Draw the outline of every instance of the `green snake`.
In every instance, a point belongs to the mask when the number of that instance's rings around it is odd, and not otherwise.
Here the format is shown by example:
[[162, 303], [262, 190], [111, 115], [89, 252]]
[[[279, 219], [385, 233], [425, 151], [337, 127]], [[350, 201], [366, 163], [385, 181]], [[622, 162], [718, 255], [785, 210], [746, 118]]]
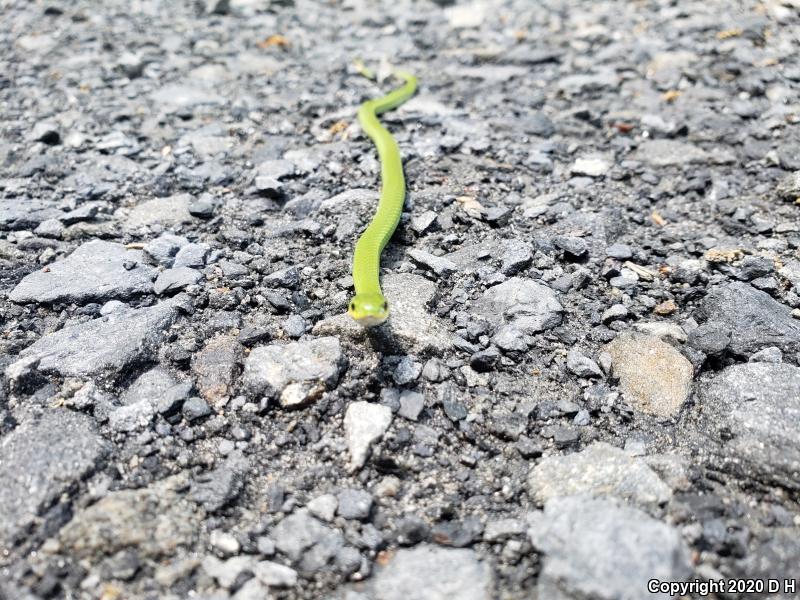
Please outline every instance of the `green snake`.
[[380, 98], [365, 101], [359, 108], [358, 118], [364, 132], [371, 138], [377, 149], [381, 165], [381, 192], [376, 212], [371, 222], [356, 243], [354, 254], [352, 271], [355, 293], [348, 306], [348, 314], [358, 323], [367, 327], [382, 324], [389, 317], [389, 307], [381, 289], [379, 275], [381, 254], [399, 223], [405, 198], [405, 181], [400, 153], [397, 143], [387, 129], [380, 122], [378, 115], [398, 107], [416, 93], [417, 79], [412, 74], [396, 71], [395, 76], [405, 81], [403, 86]]

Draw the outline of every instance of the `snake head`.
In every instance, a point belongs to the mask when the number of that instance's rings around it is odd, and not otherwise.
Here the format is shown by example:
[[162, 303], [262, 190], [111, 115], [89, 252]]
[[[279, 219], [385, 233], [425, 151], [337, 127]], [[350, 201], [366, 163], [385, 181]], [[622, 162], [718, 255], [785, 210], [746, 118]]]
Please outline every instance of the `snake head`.
[[368, 327], [380, 325], [387, 319], [389, 314], [387, 301], [383, 295], [371, 293], [369, 294], [356, 294], [351, 300], [348, 307], [348, 313], [355, 321], [363, 326]]

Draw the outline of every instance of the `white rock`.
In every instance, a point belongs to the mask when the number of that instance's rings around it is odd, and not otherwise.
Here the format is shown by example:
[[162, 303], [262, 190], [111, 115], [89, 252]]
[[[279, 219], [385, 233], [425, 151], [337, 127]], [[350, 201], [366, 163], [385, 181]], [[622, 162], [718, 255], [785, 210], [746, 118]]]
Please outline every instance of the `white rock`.
[[351, 471], [356, 471], [363, 466], [367, 458], [371, 445], [382, 437], [390, 425], [392, 418], [392, 413], [389, 407], [362, 401], [352, 403], [348, 406], [344, 421], [347, 443], [351, 459], [349, 467]]

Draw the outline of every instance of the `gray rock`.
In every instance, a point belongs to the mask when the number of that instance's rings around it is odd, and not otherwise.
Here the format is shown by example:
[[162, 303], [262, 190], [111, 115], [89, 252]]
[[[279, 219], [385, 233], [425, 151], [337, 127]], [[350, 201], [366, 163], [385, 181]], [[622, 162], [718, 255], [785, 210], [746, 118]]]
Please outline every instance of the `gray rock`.
[[722, 354], [729, 346], [731, 342], [731, 331], [725, 324], [717, 322], [711, 322], [699, 326], [689, 332], [687, 339], [687, 343], [692, 347], [706, 354], [714, 356]]
[[711, 450], [714, 464], [730, 472], [794, 490], [800, 489], [800, 441], [797, 436], [796, 425], [800, 416], [800, 368], [785, 364], [749, 363], [729, 367], [699, 386], [697, 407], [700, 429], [716, 443], [712, 447], [702, 444], [701, 450]]
[[141, 401], [148, 401], [155, 402], [169, 389], [179, 383], [164, 367], [156, 367], [147, 371], [138, 377], [128, 388], [122, 397], [124, 404], [134, 404]]
[[540, 112], [536, 112], [529, 115], [525, 116], [522, 125], [525, 132], [534, 135], [546, 138], [550, 137], [556, 133], [556, 129], [554, 123], [547, 116]]
[[679, 411], [689, 394], [693, 377], [693, 368], [691, 363], [679, 352], [668, 344], [653, 336], [627, 332], [620, 335], [605, 348], [611, 357], [614, 376], [618, 378], [620, 386], [627, 400], [638, 410], [661, 417], [671, 417]]
[[253, 566], [252, 570], [257, 580], [268, 587], [287, 588], [296, 585], [298, 577], [297, 572], [292, 568], [270, 561], [260, 561]]
[[333, 521], [338, 505], [337, 497], [331, 494], [324, 494], [311, 500], [307, 505], [309, 512], [316, 517], [324, 521], [329, 522]]
[[38, 420], [27, 420], [3, 437], [0, 445], [0, 542], [9, 544], [20, 535], [25, 534], [31, 524], [77, 482], [92, 472], [98, 463], [108, 451], [107, 445], [95, 431], [91, 418], [79, 413], [62, 409], [47, 409]]
[[202, 278], [202, 274], [197, 270], [187, 267], [178, 267], [162, 271], [158, 276], [153, 286], [153, 290], [156, 294], [160, 295], [176, 293], [181, 291], [192, 285], [199, 283]]
[[25, 277], [9, 294], [9, 299], [15, 302], [39, 302], [43, 303], [64, 302], [84, 303], [90, 301], [104, 301], [114, 298], [128, 298], [135, 295], [150, 293], [153, 289], [152, 281], [156, 274], [155, 270], [144, 264], [141, 252], [128, 250], [121, 244], [96, 240], [81, 245], [69, 256]]
[[399, 415], [409, 420], [416, 421], [424, 408], [425, 398], [423, 394], [410, 390], [404, 390], [400, 395], [399, 401], [400, 405], [398, 412]]
[[533, 259], [533, 254], [529, 245], [523, 242], [512, 240], [505, 245], [504, 250], [500, 258], [501, 262], [500, 272], [509, 277], [515, 275], [530, 265]]
[[189, 201], [187, 208], [190, 215], [202, 219], [211, 219], [214, 215], [220, 203], [218, 200], [209, 194], [202, 194], [199, 198], [195, 198]]
[[588, 254], [589, 246], [585, 239], [580, 237], [568, 236], [558, 236], [553, 239], [554, 245], [573, 258], [578, 259], [585, 257]]
[[800, 579], [797, 573], [797, 566], [800, 562], [800, 540], [797, 535], [797, 528], [771, 528], [768, 538], [761, 543], [741, 561], [743, 571], [748, 578], [763, 580], [776, 579], [780, 581], [781, 590], [785, 592], [787, 599], [797, 596], [789, 590], [788, 583], [792, 583], [795, 591], [800, 590]]
[[253, 349], [245, 361], [243, 380], [246, 386], [252, 394], [279, 398], [283, 406], [299, 405], [311, 401], [336, 384], [345, 366], [345, 359], [338, 339], [330, 336], [285, 344], [275, 344]]
[[748, 362], [759, 362], [779, 364], [783, 362], [783, 354], [779, 348], [775, 347], [767, 347], [760, 351], [755, 353], [749, 357]]
[[198, 397], [191, 397], [183, 404], [182, 413], [189, 422], [205, 417], [212, 413], [212, 410], [206, 401]]
[[623, 304], [614, 304], [603, 312], [601, 319], [603, 323], [607, 323], [618, 320], [624, 319], [628, 317], [629, 313], [628, 309]]
[[201, 269], [205, 266], [205, 262], [210, 250], [207, 244], [203, 244], [189, 243], [180, 248], [174, 258], [172, 266], [176, 268], [185, 267]]
[[651, 579], [666, 581], [684, 581], [692, 574], [688, 549], [676, 530], [636, 509], [622, 506], [611, 500], [572, 496], [550, 499], [542, 512], [533, 513], [529, 518], [530, 526], [528, 533], [533, 544], [544, 556], [537, 585], [538, 597], [556, 600], [574, 600], [581, 598], [612, 600], [638, 600], [663, 596], [647, 592], [647, 582]]
[[28, 368], [47, 373], [57, 373], [67, 376], [80, 376], [109, 374], [122, 375], [128, 367], [145, 362], [153, 358], [165, 334], [165, 330], [178, 319], [181, 297], [146, 308], [117, 311], [91, 321], [68, 327], [44, 336], [19, 354], [20, 360], [9, 368], [22, 367], [24, 362], [28, 362]]
[[308, 326], [304, 318], [299, 315], [291, 315], [286, 319], [285, 319], [282, 325], [282, 329], [287, 336], [294, 339], [300, 338], [305, 332]]
[[372, 509], [373, 499], [368, 492], [358, 489], [344, 489], [337, 495], [338, 507], [337, 511], [339, 516], [348, 519], [367, 520]]
[[413, 215], [410, 224], [412, 230], [419, 234], [422, 234], [432, 228], [437, 218], [437, 213], [433, 211], [425, 211], [421, 213]]
[[785, 176], [778, 184], [775, 191], [778, 197], [784, 200], [793, 202], [800, 198], [800, 171], [796, 171]]
[[291, 266], [271, 273], [264, 278], [265, 283], [271, 287], [277, 287], [292, 288], [297, 286], [300, 281], [300, 274], [298, 268], [294, 266]]
[[133, 208], [130, 212], [125, 223], [127, 228], [132, 229], [144, 228], [156, 225], [168, 227], [191, 222], [193, 220], [188, 208], [192, 199], [189, 194], [180, 194], [164, 198], [156, 198], [142, 203]]
[[580, 377], [590, 378], [593, 377], [603, 377], [602, 371], [596, 362], [585, 356], [575, 349], [568, 351], [566, 364], [569, 371]]
[[528, 346], [523, 332], [519, 329], [510, 325], [503, 325], [497, 329], [496, 333], [492, 338], [492, 342], [499, 348], [508, 352], [524, 352]]
[[283, 159], [263, 161], [255, 169], [257, 176], [264, 176], [279, 180], [295, 174], [295, 166], [291, 161]]
[[213, 15], [227, 15], [230, 11], [230, 0], [205, 0], [205, 10], [206, 14]]
[[287, 557], [304, 573], [313, 573], [328, 564], [336, 555], [338, 551], [343, 545], [343, 540], [340, 533], [331, 529], [310, 515], [307, 510], [302, 509], [280, 521], [271, 531], [270, 535], [275, 542], [276, 548]]
[[386, 567], [380, 569], [375, 575], [368, 592], [370, 600], [404, 600], [411, 598], [418, 600], [491, 600], [494, 587], [492, 571], [486, 563], [480, 561], [473, 550], [445, 548], [424, 544], [410, 549], [400, 549]]
[[192, 482], [189, 497], [195, 502], [201, 505], [210, 512], [216, 512], [235, 500], [244, 488], [244, 484], [250, 468], [247, 460], [240, 453], [234, 452], [224, 462], [209, 472], [200, 475]]
[[15, 198], [0, 199], [0, 229], [7, 230], [32, 229], [48, 219], [57, 219], [65, 214], [52, 203], [41, 199], [26, 198], [22, 199]]
[[168, 233], [166, 233], [147, 243], [143, 248], [144, 253], [156, 264], [168, 267], [172, 266], [176, 255], [180, 248], [188, 244], [188, 239]]
[[251, 556], [235, 556], [223, 561], [212, 555], [208, 555], [202, 559], [201, 566], [206, 575], [214, 579], [220, 587], [227, 590], [233, 588], [238, 578], [248, 572], [253, 573], [256, 562], [255, 558]]
[[172, 556], [181, 548], [195, 543], [205, 515], [180, 492], [186, 485], [186, 478], [181, 474], [153, 483], [148, 487], [110, 492], [97, 502], [81, 510], [59, 533], [62, 551], [81, 559], [96, 561], [104, 555], [110, 556], [122, 550], [132, 550], [143, 560], [157, 560]]
[[483, 540], [490, 543], [495, 543], [513, 537], [524, 535], [526, 532], [526, 524], [521, 520], [513, 518], [505, 518], [501, 519], [491, 520], [487, 523], [483, 532]]
[[729, 348], [735, 354], [746, 356], [766, 347], [774, 346], [785, 352], [800, 352], [800, 323], [792, 318], [789, 308], [781, 304], [765, 293], [754, 288], [748, 284], [736, 282], [714, 288], [706, 296], [700, 304], [694, 316], [701, 323], [713, 323], [726, 328], [731, 332]]
[[632, 457], [624, 451], [602, 442], [595, 442], [580, 452], [564, 456], [552, 456], [544, 458], [532, 469], [528, 479], [529, 493], [542, 505], [554, 497], [577, 495], [604, 496], [614, 496], [642, 506], [655, 506], [666, 503], [672, 496], [671, 490], [642, 459]]
[[629, 245], [625, 244], [614, 244], [607, 247], [606, 250], [606, 255], [611, 258], [614, 258], [618, 260], [627, 260], [633, 257], [633, 250]]
[[34, 233], [39, 236], [51, 238], [59, 238], [63, 235], [65, 228], [64, 224], [59, 219], [48, 219], [43, 221], [35, 228]]
[[398, 364], [393, 374], [393, 378], [398, 385], [406, 385], [418, 379], [422, 371], [422, 365], [409, 356], [404, 356]]
[[216, 105], [224, 103], [224, 97], [209, 91], [179, 83], [173, 83], [165, 86], [157, 90], [150, 95], [152, 99], [156, 104], [165, 106], [170, 109], [179, 109], [192, 107], [200, 105]]
[[349, 403], [344, 419], [345, 432], [350, 458], [349, 469], [356, 472], [365, 464], [371, 445], [381, 438], [388, 428], [392, 420], [392, 412], [389, 407], [362, 401]]
[[532, 280], [515, 277], [490, 288], [474, 304], [474, 311], [496, 327], [500, 326], [505, 320], [515, 328], [527, 334], [533, 334], [555, 327], [561, 323], [563, 310], [553, 290], [542, 284]]
[[120, 432], [129, 432], [147, 427], [152, 420], [156, 412], [155, 404], [146, 399], [114, 409], [109, 414], [109, 426], [114, 430]]
[[436, 274], [441, 276], [446, 277], [456, 272], [458, 268], [456, 264], [444, 257], [439, 257], [424, 251], [417, 249], [410, 249], [408, 252], [409, 257], [418, 264], [432, 271]]
[[473, 544], [481, 539], [483, 528], [483, 522], [477, 517], [473, 516], [469, 516], [461, 520], [445, 520], [435, 525], [432, 529], [431, 536], [438, 544], [458, 548], [462, 548]]

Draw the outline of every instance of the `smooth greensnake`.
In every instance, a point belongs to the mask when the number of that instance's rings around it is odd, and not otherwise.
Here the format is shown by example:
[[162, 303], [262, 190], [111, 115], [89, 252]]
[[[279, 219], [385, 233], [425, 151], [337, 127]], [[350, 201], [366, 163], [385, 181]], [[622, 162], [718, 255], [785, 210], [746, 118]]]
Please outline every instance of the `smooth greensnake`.
[[380, 264], [381, 254], [398, 225], [404, 204], [406, 189], [402, 163], [398, 145], [390, 133], [380, 122], [378, 115], [397, 107], [410, 98], [416, 92], [417, 80], [413, 75], [403, 72], [396, 72], [395, 76], [405, 81], [403, 86], [380, 98], [365, 101], [359, 108], [358, 118], [363, 131], [371, 138], [377, 149], [381, 165], [381, 191], [375, 215], [356, 243], [353, 260], [352, 274], [355, 292], [348, 306], [348, 314], [358, 323], [365, 326], [374, 326], [382, 323], [389, 317], [389, 307], [380, 285]]

